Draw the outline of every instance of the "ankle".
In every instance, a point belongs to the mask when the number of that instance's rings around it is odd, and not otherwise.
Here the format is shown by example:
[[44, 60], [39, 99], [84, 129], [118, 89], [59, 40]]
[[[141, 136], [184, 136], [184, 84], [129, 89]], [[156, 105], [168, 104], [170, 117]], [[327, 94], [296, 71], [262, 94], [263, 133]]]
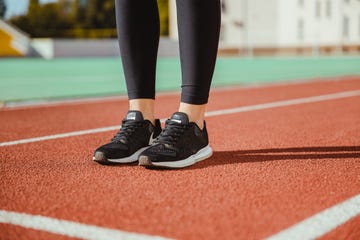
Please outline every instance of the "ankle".
[[189, 121], [192, 122], [196, 123], [200, 129], [203, 129], [204, 125], [204, 121], [205, 115], [206, 104], [201, 105], [197, 105], [185, 103], [181, 102], [179, 108], [179, 112], [182, 112], [187, 114], [189, 118]]
[[154, 125], [155, 125], [154, 108], [154, 99], [133, 99], [129, 101], [129, 110], [136, 110], [141, 112], [143, 116], [144, 120], [148, 120]]

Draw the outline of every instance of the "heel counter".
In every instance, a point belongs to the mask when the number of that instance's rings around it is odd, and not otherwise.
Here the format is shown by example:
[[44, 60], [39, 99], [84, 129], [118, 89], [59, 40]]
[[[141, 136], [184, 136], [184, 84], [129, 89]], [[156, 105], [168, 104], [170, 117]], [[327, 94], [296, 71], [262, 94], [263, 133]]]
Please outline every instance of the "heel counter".
[[204, 126], [202, 132], [203, 132], [203, 136], [206, 142], [206, 145], [210, 144], [209, 143], [209, 138], [207, 128], [205, 120], [204, 122]]
[[162, 131], [161, 124], [160, 120], [159, 119], [155, 119], [154, 135], [154, 138], [158, 136], [161, 132]]

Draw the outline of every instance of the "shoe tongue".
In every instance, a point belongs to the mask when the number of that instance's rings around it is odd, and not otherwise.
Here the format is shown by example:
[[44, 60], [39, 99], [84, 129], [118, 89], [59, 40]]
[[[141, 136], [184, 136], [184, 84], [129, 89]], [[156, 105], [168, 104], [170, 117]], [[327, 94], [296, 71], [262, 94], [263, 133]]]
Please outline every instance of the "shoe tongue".
[[125, 120], [143, 121], [144, 120], [143, 117], [142, 113], [140, 111], [130, 110], [127, 114]]
[[171, 116], [170, 121], [171, 121], [183, 124], [189, 124], [189, 119], [187, 115], [187, 114], [180, 112], [176, 112]]

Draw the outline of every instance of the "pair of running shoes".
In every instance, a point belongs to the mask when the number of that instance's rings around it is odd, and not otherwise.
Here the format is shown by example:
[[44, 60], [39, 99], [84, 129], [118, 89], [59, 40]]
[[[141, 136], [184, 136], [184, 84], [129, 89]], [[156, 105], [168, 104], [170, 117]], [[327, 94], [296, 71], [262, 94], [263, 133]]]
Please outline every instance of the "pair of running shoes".
[[164, 129], [161, 128], [160, 120], [156, 118], [154, 126], [149, 120], [145, 120], [140, 111], [129, 111], [123, 120], [121, 128], [111, 140], [110, 142], [96, 149], [93, 156], [93, 160], [101, 164], [132, 163], [138, 161], [140, 166], [160, 168], [181, 168], [193, 165], [195, 163], [210, 157], [212, 154], [212, 150], [209, 144], [205, 121], [203, 129], [199, 128], [196, 123], [190, 122], [187, 114], [181, 112], [177, 112], [172, 115], [170, 119], [166, 120]]

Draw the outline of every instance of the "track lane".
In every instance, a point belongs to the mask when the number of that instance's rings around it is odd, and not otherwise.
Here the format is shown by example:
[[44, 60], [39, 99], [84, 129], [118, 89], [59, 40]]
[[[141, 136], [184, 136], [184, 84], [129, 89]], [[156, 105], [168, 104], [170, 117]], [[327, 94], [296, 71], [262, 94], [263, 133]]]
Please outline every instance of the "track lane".
[[168, 240], [157, 236], [152, 236], [136, 234], [128, 232], [121, 231], [115, 229], [103, 228], [96, 226], [75, 222], [47, 217], [38, 215], [31, 215], [12, 211], [8, 211], [0, 210], [0, 223], [17, 225], [23, 227], [46, 232], [71, 237], [90, 240], [120, 240], [124, 239], [133, 240]]
[[[238, 113], [268, 109], [289, 106], [295, 106], [301, 104], [307, 104], [338, 99], [354, 97], [360, 96], [360, 90], [356, 90], [354, 91], [349, 91], [323, 95], [316, 96], [304, 98], [289, 99], [289, 100], [271, 102], [267, 103], [239, 107], [227, 109], [222, 109], [213, 111], [209, 111], [205, 113], [205, 118]], [[102, 132], [117, 131], [121, 126], [116, 124], [115, 126], [111, 126], [99, 128], [77, 131], [69, 132], [60, 134], [56, 134], [38, 137], [15, 140], [16, 141], [2, 142], [0, 143], [0, 147], [23, 144], [34, 142], [51, 140], [70, 137], [74, 136], [78, 136]], [[159, 120], [164, 121], [167, 119], [165, 118]]]
[[[321, 210], [331, 206], [358, 193], [360, 121], [358, 115], [360, 108], [358, 104], [360, 98], [352, 98], [325, 102], [251, 112], [212, 118], [208, 120], [210, 135], [215, 151], [214, 157], [191, 168], [178, 171], [151, 171], [133, 166], [102, 167], [88, 160], [92, 149], [107, 139], [107, 134], [99, 134], [24, 145], [7, 147], [4, 164], [0, 168], [6, 174], [2, 184], [7, 197], [1, 201], [1, 205], [9, 209], [50, 216], [136, 232], [161, 235], [169, 237], [194, 239], [204, 237], [208, 238], [225, 237], [263, 238], [283, 229]], [[233, 125], [228, 123], [237, 123], [235, 132]]]
[[[124, 98], [123, 100], [111, 100], [103, 102], [96, 102], [72, 105], [52, 106], [26, 109], [10, 110], [0, 110], [0, 123], [4, 130], [0, 134], [0, 142], [4, 142], [22, 139], [89, 129], [110, 126], [119, 125], [124, 114], [127, 110], [128, 104]], [[351, 90], [360, 89], [360, 83], [359, 79], [350, 78], [344, 80], [318, 81], [287, 85], [278, 85], [261, 88], [217, 90], [212, 91], [209, 104], [207, 110], [211, 111], [220, 109], [251, 105], [294, 98], [306, 97]], [[173, 95], [159, 96], [156, 107], [156, 115], [162, 118], [168, 117], [176, 108], [180, 97]]]
[[353, 197], [315, 214], [314, 215], [299, 222], [277, 233], [266, 239], [267, 240], [286, 240], [291, 239], [295, 240], [312, 239], [316, 239], [349, 221], [357, 216], [360, 216], [360, 194]]

